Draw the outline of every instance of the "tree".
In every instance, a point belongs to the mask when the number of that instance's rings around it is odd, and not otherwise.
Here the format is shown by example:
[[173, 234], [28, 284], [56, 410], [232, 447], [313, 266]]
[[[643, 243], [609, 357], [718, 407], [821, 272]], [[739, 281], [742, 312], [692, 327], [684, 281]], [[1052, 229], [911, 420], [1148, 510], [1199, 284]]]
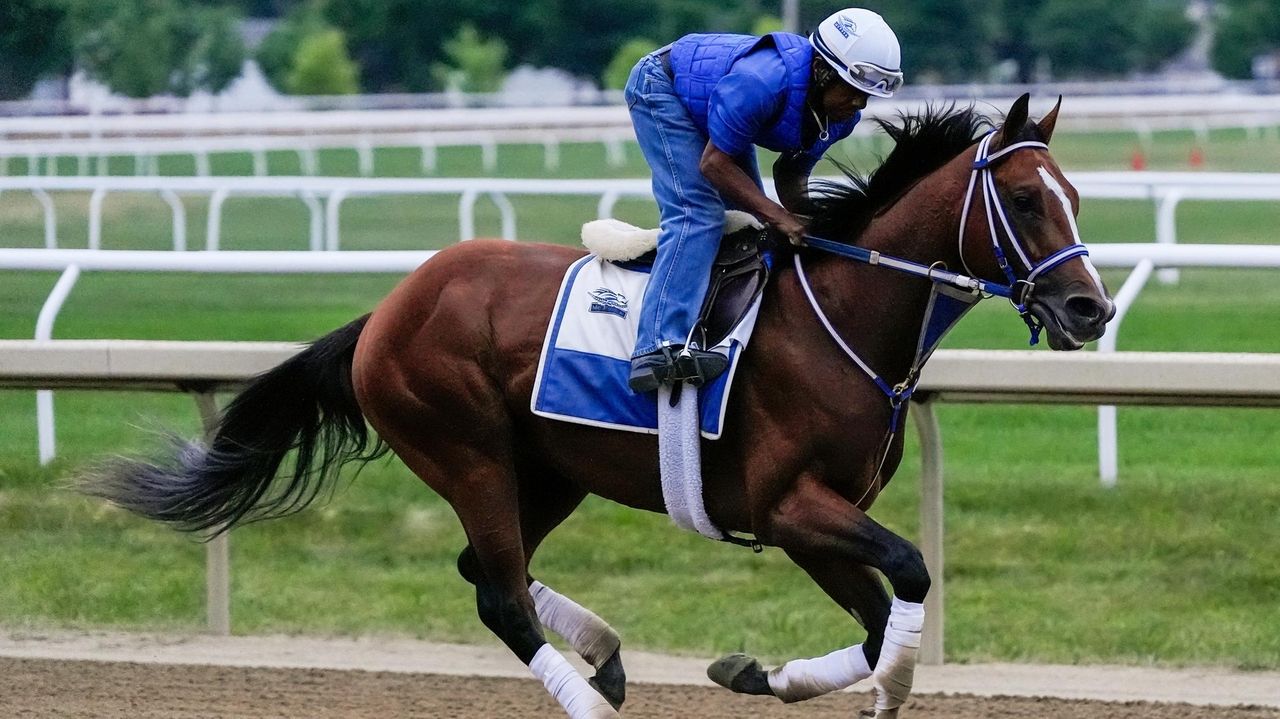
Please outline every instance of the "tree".
[[37, 80], [48, 73], [69, 71], [71, 63], [71, 49], [68, 40], [68, 20], [65, 4], [56, 0], [5, 0], [0, 6], [0, 100], [19, 99], [29, 94]]
[[288, 86], [289, 75], [295, 64], [295, 58], [304, 39], [318, 35], [333, 27], [325, 20], [323, 5], [319, 0], [311, 0], [294, 7], [264, 40], [257, 50], [256, 59], [264, 74], [272, 85], [278, 89], [285, 90]]
[[146, 97], [167, 92], [185, 97], [198, 88], [216, 92], [224, 88], [240, 73], [244, 56], [244, 47], [235, 28], [235, 14], [228, 8], [196, 6], [179, 0], [119, 0], [109, 3], [80, 0], [73, 9], [77, 62], [89, 76], [102, 82], [114, 91], [132, 97]]
[[445, 89], [476, 93], [481, 92], [495, 92], [500, 88], [505, 72], [504, 68], [508, 50], [501, 39], [483, 39], [473, 25], [468, 24], [462, 26], [456, 35], [444, 43], [444, 54], [448, 59], [448, 63], [437, 63], [432, 67], [439, 85]]
[[648, 39], [638, 38], [627, 41], [621, 46], [605, 70], [602, 79], [605, 88], [619, 90], [624, 88], [632, 69], [641, 58], [659, 47], [658, 43]]
[[1212, 61], [1215, 69], [1228, 77], [1239, 78], [1248, 78], [1252, 76], [1252, 61], [1257, 55], [1280, 50], [1280, 11], [1271, 0], [1237, 0], [1226, 4], [1216, 30], [1212, 52]]
[[1188, 16], [1184, 3], [1179, 0], [1157, 0], [1147, 2], [1137, 23], [1138, 36], [1139, 64], [1140, 69], [1151, 71], [1158, 69], [1160, 65], [1172, 59], [1189, 46], [1196, 32], [1196, 26]]
[[287, 77], [286, 88], [291, 94], [308, 95], [328, 95], [353, 94], [359, 91], [358, 68], [348, 54], [341, 30], [327, 29], [304, 38], [299, 44]]
[[1122, 75], [1134, 67], [1138, 58], [1137, 43], [1138, 37], [1135, 19], [1143, 0], [1047, 0], [1031, 22], [1031, 43], [1036, 50], [1050, 58], [1055, 76], [1064, 77]]

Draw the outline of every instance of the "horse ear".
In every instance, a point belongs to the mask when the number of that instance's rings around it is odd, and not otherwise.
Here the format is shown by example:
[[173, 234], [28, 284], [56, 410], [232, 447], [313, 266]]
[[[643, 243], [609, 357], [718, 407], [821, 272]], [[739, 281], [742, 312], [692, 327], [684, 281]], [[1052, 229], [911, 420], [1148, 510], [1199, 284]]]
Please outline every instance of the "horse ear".
[[1000, 135], [1000, 147], [1006, 147], [1014, 143], [1028, 120], [1030, 93], [1025, 93], [1016, 100], [1006, 116]]
[[1062, 96], [1060, 95], [1057, 102], [1052, 110], [1043, 117], [1038, 123], [1038, 127], [1043, 137], [1046, 144], [1048, 144], [1053, 134], [1062, 102]]

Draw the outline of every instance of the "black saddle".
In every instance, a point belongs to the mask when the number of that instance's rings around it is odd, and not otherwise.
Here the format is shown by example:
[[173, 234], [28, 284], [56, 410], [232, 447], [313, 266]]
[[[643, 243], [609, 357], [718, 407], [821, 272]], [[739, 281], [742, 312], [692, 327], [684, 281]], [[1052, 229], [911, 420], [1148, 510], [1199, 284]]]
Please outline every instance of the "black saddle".
[[[697, 327], [702, 336], [699, 343], [702, 348], [714, 347], [726, 337], [739, 322], [766, 285], [770, 274], [771, 257], [777, 246], [769, 231], [759, 228], [745, 227], [724, 236], [712, 268], [708, 290], [700, 312]], [[652, 265], [657, 251], [652, 251], [631, 262]]]

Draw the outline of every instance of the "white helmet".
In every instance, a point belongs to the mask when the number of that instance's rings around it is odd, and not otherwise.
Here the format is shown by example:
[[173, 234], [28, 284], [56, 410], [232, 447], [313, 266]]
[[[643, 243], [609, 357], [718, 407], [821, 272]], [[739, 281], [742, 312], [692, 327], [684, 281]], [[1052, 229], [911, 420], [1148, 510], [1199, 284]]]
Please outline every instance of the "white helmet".
[[847, 83], [869, 94], [881, 97], [891, 97], [903, 84], [900, 46], [895, 34], [880, 15], [869, 10], [858, 8], [849, 8], [835, 13], [825, 19], [809, 37], [811, 44], [824, 59]]

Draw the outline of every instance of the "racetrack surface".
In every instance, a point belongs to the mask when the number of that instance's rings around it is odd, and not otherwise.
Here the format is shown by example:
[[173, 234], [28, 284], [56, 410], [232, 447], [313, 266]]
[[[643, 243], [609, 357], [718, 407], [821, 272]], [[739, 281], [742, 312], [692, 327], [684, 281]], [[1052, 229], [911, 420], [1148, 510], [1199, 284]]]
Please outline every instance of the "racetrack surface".
[[[501, 717], [564, 717], [522, 664], [497, 642], [487, 645], [448, 644], [401, 637], [242, 636], [18, 629], [0, 629], [0, 717], [84, 717], [121, 718], [234, 717], [244, 719], [272, 717], [436, 717], [462, 719]], [[994, 717], [1112, 717], [1138, 719], [1280, 719], [1280, 673], [1208, 668], [1175, 669], [1131, 666], [1054, 666], [1003, 663], [916, 667], [916, 692], [903, 717], [922, 719]], [[710, 683], [705, 676], [708, 658], [671, 656], [624, 649], [629, 682], [623, 717], [854, 717], [872, 702], [868, 691], [846, 692], [788, 707], [771, 698], [737, 696]], [[569, 657], [585, 674], [591, 671], [575, 657]]]
[[[293, 669], [0, 658], [0, 714], [6, 717], [35, 717], [171, 719], [193, 717], [265, 718], [270, 717], [361, 718], [426, 717], [445, 719], [491, 719], [497, 717], [564, 717], [538, 682], [527, 679], [311, 669]], [[913, 698], [901, 715], [908, 719], [972, 719], [1037, 717], [1135, 719], [1280, 719], [1280, 709], [1257, 707], [1211, 707], [1141, 702], [1112, 703], [1061, 699], [930, 695]], [[773, 718], [848, 719], [870, 704], [870, 694], [842, 693], [794, 705], [784, 705], [774, 699], [738, 696], [718, 688], [656, 684], [632, 684], [622, 716], [637, 719], [696, 717], [711, 719], [747, 717]]]

